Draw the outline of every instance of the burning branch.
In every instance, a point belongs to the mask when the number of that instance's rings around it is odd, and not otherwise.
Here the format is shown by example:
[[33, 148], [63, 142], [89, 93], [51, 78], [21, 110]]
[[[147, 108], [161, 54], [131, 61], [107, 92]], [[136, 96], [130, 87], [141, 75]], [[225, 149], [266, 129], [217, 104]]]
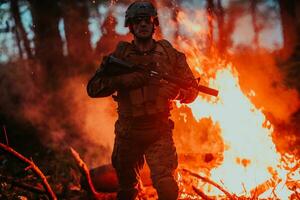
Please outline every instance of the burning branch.
[[207, 200], [214, 200], [208, 196], [203, 192], [199, 189], [194, 186], [192, 186], [193, 189], [202, 199]]
[[[268, 180], [261, 184], [257, 186], [252, 190], [250, 192], [252, 197], [257, 198], [262, 194], [271, 188], [274, 188], [275, 189], [277, 184], [281, 181], [279, 180], [278, 180], [271, 178], [273, 179]], [[273, 191], [273, 192], [275, 196], [274, 190]]]
[[34, 163], [34, 162], [28, 159], [13, 149], [8, 146], [4, 144], [0, 143], [0, 148], [6, 152], [10, 153], [11, 154], [17, 158], [21, 161], [29, 165], [27, 168], [33, 169], [32, 170], [36, 175], [42, 179], [42, 183], [45, 189], [45, 191], [48, 196], [51, 200], [57, 200], [57, 198], [55, 194], [49, 184], [45, 176], [41, 171]]
[[203, 181], [208, 183], [214, 186], [220, 190], [230, 199], [237, 199], [233, 196], [222, 187], [220, 185], [206, 177], [204, 177], [187, 169], [182, 169], [183, 171], [188, 173], [193, 176], [202, 180]]
[[114, 196], [112, 195], [114, 194], [107, 194], [99, 192], [97, 192], [92, 182], [92, 179], [91, 179], [89, 170], [87, 166], [84, 162], [80, 157], [79, 153], [75, 151], [71, 146], [70, 149], [71, 153], [75, 160], [82, 174], [83, 175], [88, 187], [88, 192], [92, 194], [93, 198], [97, 200], [103, 199], [107, 199]]

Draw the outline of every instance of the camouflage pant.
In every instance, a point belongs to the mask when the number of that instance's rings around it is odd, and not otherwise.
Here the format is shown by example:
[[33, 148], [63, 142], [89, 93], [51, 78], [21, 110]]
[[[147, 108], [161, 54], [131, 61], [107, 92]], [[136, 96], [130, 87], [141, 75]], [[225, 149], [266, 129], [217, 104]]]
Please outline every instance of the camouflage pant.
[[116, 126], [116, 135], [113, 153], [112, 156], [112, 164], [116, 170], [119, 181], [119, 185], [118, 200], [125, 200], [135, 199], [137, 192], [137, 186], [139, 179], [139, 170], [143, 167], [145, 159], [149, 166], [152, 180], [154, 186], [157, 191], [160, 200], [173, 200], [177, 199], [178, 193], [178, 187], [174, 177], [174, 172], [178, 164], [177, 159], [177, 155], [172, 136], [173, 125], [171, 121], [167, 124], [158, 124], [157, 128], [145, 130], [135, 130], [131, 128], [124, 123], [117, 121]]

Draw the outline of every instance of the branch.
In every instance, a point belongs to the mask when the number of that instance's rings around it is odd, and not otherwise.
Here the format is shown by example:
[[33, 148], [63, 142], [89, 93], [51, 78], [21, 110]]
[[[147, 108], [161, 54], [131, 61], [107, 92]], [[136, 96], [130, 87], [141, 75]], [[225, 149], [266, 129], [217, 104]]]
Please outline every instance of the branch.
[[42, 179], [42, 183], [44, 187], [46, 193], [51, 200], [57, 200], [57, 198], [55, 194], [49, 184], [45, 176], [41, 171], [34, 163], [34, 162], [28, 159], [13, 149], [8, 146], [1, 143], [0, 144], [0, 148], [6, 152], [11, 154], [17, 158], [21, 161], [29, 165], [30, 167], [36, 175]]
[[203, 192], [199, 189], [194, 186], [192, 186], [193, 189], [202, 199], [207, 200], [213, 200], [213, 198], [211, 198], [208, 196]]
[[3, 129], [6, 142], [6, 145], [9, 146], [8, 138], [6, 129], [5, 125], [3, 125]]
[[214, 186], [220, 190], [230, 199], [235, 199], [235, 197], [231, 195], [231, 194], [218, 184], [215, 182], [206, 177], [204, 177], [187, 169], [182, 169], [183, 171], [188, 173], [193, 176], [202, 180], [203, 181], [208, 183]]
[[16, 181], [13, 177], [9, 177], [1, 176], [0, 174], [0, 180], [3, 181], [10, 183], [11, 185], [17, 187], [25, 189], [34, 193], [41, 194], [46, 194], [46, 192], [38, 187], [33, 186], [25, 183], [19, 182], [21, 181]]
[[97, 200], [108, 198], [113, 196], [114, 195], [110, 193], [106, 194], [101, 192], [97, 192], [92, 182], [92, 179], [91, 179], [89, 170], [87, 166], [84, 162], [80, 157], [80, 156], [76, 150], [74, 150], [71, 146], [70, 149], [71, 153], [77, 164], [81, 172], [84, 177], [84, 179], [86, 182], [88, 192], [92, 194], [93, 198]]
[[17, 34], [20, 31], [21, 36], [23, 41], [24, 47], [26, 51], [28, 58], [30, 58], [30, 60], [33, 56], [32, 57], [32, 52], [30, 47], [30, 43], [27, 37], [27, 34], [23, 25], [21, 21], [21, 15], [18, 4], [18, 0], [11, 0], [11, 12], [14, 19], [16, 25], [16, 29], [15, 30]]

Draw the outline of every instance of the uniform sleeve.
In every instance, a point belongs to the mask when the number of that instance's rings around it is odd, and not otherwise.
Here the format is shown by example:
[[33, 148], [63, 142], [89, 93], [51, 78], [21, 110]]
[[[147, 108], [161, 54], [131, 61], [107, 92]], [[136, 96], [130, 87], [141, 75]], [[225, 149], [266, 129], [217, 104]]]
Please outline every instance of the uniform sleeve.
[[94, 98], [99, 97], [106, 97], [112, 95], [115, 91], [139, 88], [147, 83], [148, 79], [147, 75], [140, 72], [134, 72], [122, 75], [116, 76], [108, 77], [102, 74], [101, 73], [101, 68], [100, 68], [88, 83], [87, 88], [87, 92], [89, 96]]
[[[116, 88], [114, 86], [112, 77], [107, 77], [102, 74], [101, 75], [101, 70], [104, 66], [107, 56], [104, 56], [101, 64], [99, 68], [94, 75], [89, 81], [87, 85], [87, 92], [89, 96], [93, 98], [100, 97], [106, 97], [112, 95], [116, 90]], [[115, 50], [110, 54], [116, 57], [120, 57], [124, 48], [126, 45], [126, 43], [121, 41], [120, 41], [117, 46]]]
[[[100, 70], [104, 67], [105, 59], [108, 57], [104, 57], [104, 58], [100, 67], [96, 72], [95, 74], [90, 80], [87, 85], [87, 92], [89, 96], [93, 98], [100, 97], [106, 97], [111, 95], [115, 92], [119, 90], [130, 89], [134, 89], [139, 87], [147, 83], [148, 79], [148, 77], [144, 74], [140, 72], [134, 72], [126, 74], [115, 76], [105, 76]], [[126, 44], [125, 42], [120, 42], [117, 47], [115, 51], [111, 54], [114, 56], [119, 58], [123, 58], [122, 57], [121, 55], [124, 50], [124, 48]], [[112, 67], [114, 66], [109, 66]]]
[[[177, 67], [176, 68], [176, 74], [180, 77], [187, 80], [191, 80], [193, 85], [194, 84], [197, 85], [197, 83], [193, 74], [190, 68], [187, 63], [185, 55], [182, 53], [177, 51], [176, 54]], [[188, 88], [190, 89], [180, 89], [180, 91], [178, 97], [175, 99], [180, 100], [181, 103], [185, 103], [187, 104], [193, 102], [196, 98], [198, 94], [198, 92], [197, 90], [193, 88]]]
[[100, 70], [101, 72], [101, 67], [103, 67], [102, 64], [98, 70], [97, 70], [95, 74], [89, 81], [87, 85], [87, 92], [89, 96], [93, 98], [100, 97], [106, 97], [112, 95], [116, 90], [113, 86], [113, 82], [111, 78], [102, 76]]

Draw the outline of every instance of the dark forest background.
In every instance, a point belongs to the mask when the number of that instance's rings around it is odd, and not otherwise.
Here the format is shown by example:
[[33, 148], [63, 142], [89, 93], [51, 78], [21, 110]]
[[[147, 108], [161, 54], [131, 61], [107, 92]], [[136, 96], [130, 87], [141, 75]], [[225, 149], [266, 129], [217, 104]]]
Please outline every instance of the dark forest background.
[[[123, 21], [117, 18], [110, 9], [117, 5], [122, 6], [117, 12], [124, 12], [126, 8], [132, 1], [68, 0], [0, 0], [0, 35], [2, 43], [0, 49], [1, 56], [0, 65], [0, 141], [5, 144], [8, 140], [10, 146], [30, 157], [43, 163], [44, 159], [57, 156], [56, 152], [63, 152], [64, 147], [72, 145], [88, 158], [99, 158], [98, 164], [109, 160], [111, 148], [109, 143], [99, 143], [87, 134], [80, 119], [87, 118], [85, 111], [79, 112], [81, 108], [78, 90], [84, 91], [87, 81], [98, 67], [101, 61], [102, 56], [112, 51], [119, 40], [132, 40], [128, 32], [119, 33], [117, 29]], [[278, 10], [276, 18], [280, 19], [282, 43], [276, 49], [266, 50], [276, 59], [276, 64], [284, 79], [283, 84], [288, 88], [300, 91], [300, 1], [292, 0], [254, 0], [248, 1], [234, 0], [230, 1], [214, 0], [202, 0], [199, 4], [208, 15], [207, 28], [209, 34], [206, 40], [206, 47], [204, 53], [209, 57], [212, 46], [222, 58], [227, 58], [234, 54], [231, 50], [234, 45], [232, 36], [239, 18], [246, 13], [250, 15], [254, 33], [253, 41], [247, 46], [239, 47], [248, 51], [255, 52], [262, 48], [259, 39], [260, 31], [268, 25], [269, 20], [273, 17], [274, 10]], [[298, 109], [290, 115], [287, 121], [272, 120], [276, 126], [276, 140], [281, 141], [281, 150], [300, 156], [300, 138], [299, 134], [300, 126], [300, 110]], [[195, 1], [174, 0], [170, 1], [164, 0], [157, 1], [153, 0], [154, 4], [160, 8], [166, 7], [171, 9], [171, 19], [178, 28], [176, 17], [182, 4], [195, 3]], [[92, 42], [92, 34], [90, 28], [92, 18], [100, 20], [98, 25], [101, 35], [98, 41]], [[104, 111], [115, 117], [113, 104], [105, 102], [106, 109], [96, 107], [93, 112]], [[32, 22], [29, 32], [24, 23], [24, 16], [25, 12], [30, 12]], [[174, 32], [173, 43], [176, 44], [176, 38], [180, 35], [179, 28]], [[156, 37], [165, 37], [164, 30], [158, 30]], [[64, 36], [61, 33], [61, 23], [63, 19]], [[96, 125], [101, 129], [105, 127], [105, 123]], [[284, 141], [292, 139], [292, 146]], [[103, 9], [110, 10], [102, 13]], [[89, 160], [91, 165], [95, 161]], [[239, 51], [237, 47], [235, 52]]]

